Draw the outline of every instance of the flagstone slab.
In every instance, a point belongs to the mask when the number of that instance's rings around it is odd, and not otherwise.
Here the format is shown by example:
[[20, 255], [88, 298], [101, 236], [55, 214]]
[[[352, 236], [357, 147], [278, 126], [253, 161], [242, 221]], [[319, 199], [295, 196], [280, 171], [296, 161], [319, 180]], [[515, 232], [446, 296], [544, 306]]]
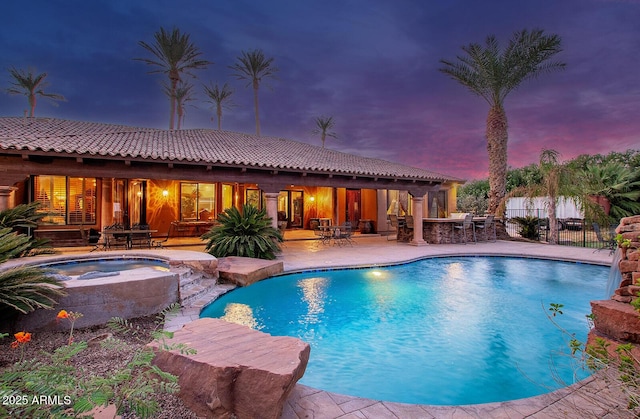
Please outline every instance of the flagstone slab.
[[280, 417], [286, 400], [297, 381], [303, 376], [309, 358], [310, 346], [297, 338], [274, 336], [243, 326], [218, 319], [203, 318], [187, 324], [174, 334], [171, 344], [184, 344], [198, 352], [192, 355], [181, 354], [177, 351], [158, 351], [153, 362], [162, 369], [179, 377], [180, 395], [185, 404], [199, 416], [224, 419], [234, 417], [239, 419], [252, 418], [276, 419]]

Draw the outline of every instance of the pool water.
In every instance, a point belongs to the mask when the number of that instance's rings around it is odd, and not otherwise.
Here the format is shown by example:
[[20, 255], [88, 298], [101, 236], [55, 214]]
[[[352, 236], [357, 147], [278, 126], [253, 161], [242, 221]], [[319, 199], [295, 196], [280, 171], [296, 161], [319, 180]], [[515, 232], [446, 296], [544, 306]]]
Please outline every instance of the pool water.
[[58, 274], [69, 276], [78, 276], [90, 272], [115, 272], [128, 270], [145, 267], [151, 267], [157, 269], [169, 269], [168, 263], [162, 260], [141, 258], [119, 258], [117, 259], [98, 259], [58, 262], [51, 264], [44, 265], [42, 266], [48, 268]]
[[[504, 401], [539, 395], [573, 383], [589, 375], [579, 363], [569, 356], [568, 343], [570, 337], [561, 332], [560, 327], [584, 342], [589, 331], [585, 315], [590, 313], [590, 300], [602, 298], [608, 275], [607, 267], [563, 262], [516, 258], [488, 257], [450, 257], [429, 259], [391, 267], [311, 272], [275, 277], [226, 294], [204, 309], [200, 317], [219, 317], [272, 334], [297, 337], [311, 344], [311, 356], [301, 383], [331, 392], [387, 401], [442, 405], [457, 405]], [[550, 303], [563, 304], [563, 314], [552, 318], [557, 326], [548, 317]]]

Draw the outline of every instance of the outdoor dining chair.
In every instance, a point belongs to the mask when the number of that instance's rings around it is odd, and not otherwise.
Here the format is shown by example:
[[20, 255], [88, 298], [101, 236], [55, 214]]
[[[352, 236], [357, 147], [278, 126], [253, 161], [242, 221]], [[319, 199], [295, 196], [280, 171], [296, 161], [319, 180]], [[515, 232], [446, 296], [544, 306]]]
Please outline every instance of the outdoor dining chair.
[[460, 230], [463, 238], [464, 244], [467, 244], [467, 230], [471, 229], [473, 233], [473, 240], [475, 244], [477, 242], [476, 238], [476, 234], [475, 225], [473, 221], [473, 214], [469, 213], [464, 217], [464, 221], [460, 224], [452, 224], [452, 243], [454, 243], [455, 237], [455, 231]]
[[346, 244], [353, 245], [352, 234], [352, 225], [350, 222], [346, 222], [340, 226], [335, 229], [334, 242], [341, 246]]
[[151, 248], [152, 244], [152, 239], [150, 231], [138, 232], [134, 230], [149, 230], [149, 226], [145, 224], [137, 224], [132, 227], [132, 232], [130, 236], [130, 242], [129, 246], [132, 247], [137, 246], [141, 247]]
[[[389, 222], [391, 227], [395, 230], [395, 234], [396, 238], [397, 239], [400, 232], [400, 224], [398, 218], [398, 216], [394, 214], [390, 214], [389, 217]], [[391, 240], [392, 239], [388, 238], [394, 236], [391, 234], [387, 234], [387, 240]]]
[[484, 236], [486, 241], [489, 241], [489, 230], [492, 229], [492, 233], [493, 241], [497, 241], [497, 236], [496, 232], [494, 215], [487, 215], [484, 221], [481, 221], [476, 224], [474, 223], [476, 228], [480, 229], [484, 231]]

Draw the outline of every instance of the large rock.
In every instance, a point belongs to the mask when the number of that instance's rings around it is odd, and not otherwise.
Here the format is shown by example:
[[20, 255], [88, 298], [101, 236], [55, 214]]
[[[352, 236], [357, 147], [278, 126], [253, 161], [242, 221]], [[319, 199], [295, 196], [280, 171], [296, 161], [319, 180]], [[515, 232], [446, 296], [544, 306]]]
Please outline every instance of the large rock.
[[592, 313], [594, 316], [594, 326], [599, 334], [612, 338], [619, 341], [635, 343], [640, 343], [640, 317], [638, 312], [629, 304], [611, 300], [601, 300], [597, 301], [591, 301]]
[[304, 373], [310, 355], [310, 346], [301, 340], [290, 337], [276, 337], [243, 326], [217, 319], [203, 318], [188, 324], [175, 333], [170, 343], [183, 343], [198, 351], [196, 355], [183, 355], [176, 351], [158, 351], [154, 362], [163, 370], [179, 376], [180, 396], [187, 406], [200, 416], [224, 419], [236, 415], [237, 419], [250, 418], [277, 418], [281, 416], [284, 404], [291, 390]]
[[219, 274], [222, 279], [240, 286], [247, 286], [264, 279], [283, 272], [283, 262], [275, 260], [267, 260], [254, 258], [231, 256], [218, 259], [218, 266]]

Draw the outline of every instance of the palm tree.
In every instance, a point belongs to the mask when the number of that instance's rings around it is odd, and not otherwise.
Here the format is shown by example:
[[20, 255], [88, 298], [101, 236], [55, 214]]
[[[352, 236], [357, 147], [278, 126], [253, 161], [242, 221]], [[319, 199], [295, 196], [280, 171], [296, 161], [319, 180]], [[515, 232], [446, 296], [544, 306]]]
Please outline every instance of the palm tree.
[[37, 96], [39, 96], [52, 100], [54, 105], [58, 105], [54, 101], [66, 101], [63, 95], [52, 93], [45, 93], [43, 89], [49, 84], [45, 80], [48, 74], [46, 72], [35, 75], [34, 70], [30, 70], [26, 71], [22, 69], [11, 68], [9, 70], [10, 74], [13, 79], [11, 87], [7, 89], [7, 94], [17, 94], [27, 96], [30, 109], [29, 117], [33, 117], [35, 110], [37, 100]]
[[616, 224], [624, 217], [628, 217], [636, 214], [640, 214], [640, 173], [632, 168], [625, 167], [625, 165], [616, 161], [611, 160], [601, 164], [589, 165], [579, 170], [583, 177], [585, 186], [593, 197], [605, 197], [610, 206], [609, 210], [610, 222]]
[[191, 42], [189, 34], [182, 34], [178, 28], [174, 28], [170, 33], [161, 27], [159, 31], [154, 34], [154, 44], [149, 44], [143, 41], [139, 41], [139, 45], [152, 54], [155, 58], [135, 58], [135, 60], [142, 61], [149, 65], [159, 67], [155, 70], [149, 71], [149, 73], [162, 73], [167, 74], [170, 82], [170, 120], [169, 129], [173, 131], [176, 112], [176, 90], [182, 74], [194, 75], [190, 71], [197, 69], [205, 69], [208, 65], [213, 63], [206, 60], [200, 59], [201, 53], [197, 47]]
[[488, 102], [490, 107], [487, 119], [486, 134], [489, 165], [490, 192], [489, 197], [489, 211], [494, 213], [506, 193], [506, 187], [508, 127], [506, 114], [504, 108], [504, 101], [507, 95], [518, 87], [526, 80], [534, 78], [543, 73], [559, 70], [565, 67], [565, 63], [549, 60], [561, 51], [561, 38], [557, 35], [545, 35], [542, 30], [536, 29], [531, 31], [523, 30], [515, 33], [505, 49], [501, 51], [497, 39], [492, 35], [487, 37], [485, 47], [475, 43], [462, 47], [465, 55], [457, 57], [457, 62], [443, 60], [439, 61], [445, 66], [440, 70]]
[[210, 83], [210, 86], [204, 85], [205, 93], [211, 100], [205, 102], [211, 103], [215, 106], [216, 114], [218, 121], [218, 130], [221, 130], [222, 108], [227, 108], [228, 109], [235, 105], [231, 102], [231, 98], [233, 91], [226, 82], [221, 89], [218, 84], [213, 85], [213, 83]]
[[242, 55], [237, 57], [238, 63], [228, 67], [233, 70], [236, 77], [241, 80], [248, 80], [247, 86], [252, 86], [254, 93], [254, 101], [256, 128], [256, 134], [260, 137], [259, 103], [258, 105], [258, 92], [261, 81], [265, 78], [274, 77], [278, 70], [273, 64], [273, 58], [266, 58], [262, 50], [254, 50], [248, 52], [242, 51]]
[[[187, 102], [195, 100], [193, 89], [193, 85], [181, 80], [178, 86], [176, 86], [175, 93], [176, 108], [177, 118], [177, 129], [180, 130], [183, 122], [184, 122], [184, 118], [186, 103]], [[171, 97], [172, 92], [170, 86], [163, 84], [164, 91], [167, 96]]]
[[556, 209], [560, 197], [572, 200], [592, 218], [599, 218], [603, 215], [601, 208], [589, 200], [588, 193], [580, 179], [581, 175], [569, 166], [559, 162], [559, 152], [549, 149], [543, 149], [540, 155], [539, 168], [542, 178], [540, 182], [514, 188], [507, 194], [498, 207], [498, 211], [503, 211], [508, 198], [516, 196], [526, 196], [530, 198], [543, 196], [547, 200], [545, 205], [549, 218], [549, 235], [548, 242], [555, 245], [558, 241], [558, 224], [556, 214]]
[[331, 116], [328, 117], [322, 116], [315, 119], [316, 124], [316, 128], [311, 132], [314, 134], [320, 134], [322, 143], [322, 148], [326, 147], [325, 146], [325, 140], [327, 136], [338, 139], [336, 132], [328, 131], [334, 127], [333, 117]]

